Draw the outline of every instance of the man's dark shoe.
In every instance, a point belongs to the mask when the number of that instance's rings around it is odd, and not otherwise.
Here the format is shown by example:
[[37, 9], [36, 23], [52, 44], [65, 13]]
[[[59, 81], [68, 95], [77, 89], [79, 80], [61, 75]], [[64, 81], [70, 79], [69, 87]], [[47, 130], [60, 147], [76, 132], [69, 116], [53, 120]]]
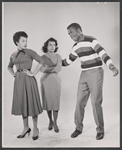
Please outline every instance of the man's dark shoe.
[[104, 133], [97, 133], [96, 138], [98, 140], [100, 140], [104, 138]]
[[76, 129], [71, 135], [71, 138], [75, 138], [76, 137], [83, 132]]

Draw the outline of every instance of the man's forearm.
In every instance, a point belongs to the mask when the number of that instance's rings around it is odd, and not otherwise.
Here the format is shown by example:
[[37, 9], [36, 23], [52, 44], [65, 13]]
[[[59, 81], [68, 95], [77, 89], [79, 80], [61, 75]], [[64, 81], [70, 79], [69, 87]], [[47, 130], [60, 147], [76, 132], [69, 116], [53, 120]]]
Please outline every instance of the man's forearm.
[[71, 65], [67, 63], [66, 59], [65, 59], [63, 60], [62, 61], [62, 66], [65, 67], [69, 65]]

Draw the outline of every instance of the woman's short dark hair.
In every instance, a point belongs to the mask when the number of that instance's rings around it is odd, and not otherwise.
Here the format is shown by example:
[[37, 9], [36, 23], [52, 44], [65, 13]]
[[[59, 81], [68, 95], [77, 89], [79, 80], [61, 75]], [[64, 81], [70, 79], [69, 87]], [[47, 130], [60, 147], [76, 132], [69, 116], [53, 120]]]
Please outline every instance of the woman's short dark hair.
[[58, 46], [57, 40], [55, 40], [55, 39], [51, 37], [51, 38], [48, 39], [44, 44], [44, 46], [42, 46], [42, 51], [45, 53], [49, 52], [48, 51], [47, 47], [49, 42], [55, 42], [56, 47], [54, 52], [57, 52], [58, 48], [57, 46]]
[[77, 23], [74, 23], [70, 24], [67, 28], [68, 30], [71, 26], [72, 27], [76, 29], [78, 29], [79, 28], [82, 32], [82, 30], [81, 26]]
[[17, 44], [17, 42], [19, 42], [20, 37], [24, 37], [27, 38], [28, 37], [27, 33], [26, 33], [23, 31], [18, 31], [20, 32], [16, 32], [13, 36], [13, 40], [16, 46]]

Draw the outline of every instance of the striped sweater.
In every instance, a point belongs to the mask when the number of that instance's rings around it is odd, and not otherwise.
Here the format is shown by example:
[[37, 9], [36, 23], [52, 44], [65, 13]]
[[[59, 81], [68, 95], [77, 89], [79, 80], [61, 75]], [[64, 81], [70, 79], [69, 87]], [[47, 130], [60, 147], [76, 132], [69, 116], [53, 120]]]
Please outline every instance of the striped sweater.
[[108, 66], [110, 65], [108, 64], [113, 64], [111, 59], [110, 58], [107, 54], [103, 47], [100, 44], [94, 37], [83, 35], [83, 40], [78, 43], [75, 43], [72, 48], [72, 51], [67, 58], [62, 61], [62, 66], [67, 66], [69, 65], [78, 58], [79, 58], [81, 62], [81, 66], [82, 70], [86, 70], [96, 68], [101, 67], [103, 63], [102, 64], [102, 59], [104, 63]]

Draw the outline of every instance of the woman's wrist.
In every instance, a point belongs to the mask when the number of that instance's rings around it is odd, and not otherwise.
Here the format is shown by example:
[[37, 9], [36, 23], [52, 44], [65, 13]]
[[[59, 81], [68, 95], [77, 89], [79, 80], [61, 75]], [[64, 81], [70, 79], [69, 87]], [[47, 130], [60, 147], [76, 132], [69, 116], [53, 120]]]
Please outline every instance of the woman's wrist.
[[34, 72], [33, 74], [32, 72], [32, 77], [35, 76]]

